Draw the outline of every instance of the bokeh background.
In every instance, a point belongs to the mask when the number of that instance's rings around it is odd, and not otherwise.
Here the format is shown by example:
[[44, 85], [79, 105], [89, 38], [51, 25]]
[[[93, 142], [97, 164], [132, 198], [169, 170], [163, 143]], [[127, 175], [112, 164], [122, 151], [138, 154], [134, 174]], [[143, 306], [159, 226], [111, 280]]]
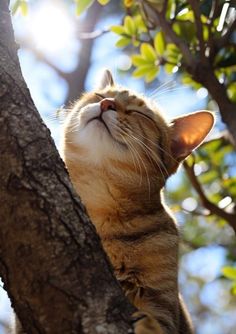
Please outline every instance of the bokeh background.
[[[22, 71], [36, 106], [45, 122], [49, 128], [58, 148], [60, 144], [61, 125], [64, 116], [56, 117], [56, 111], [62, 108], [66, 109], [85, 91], [92, 89], [98, 81], [102, 68], [109, 68], [113, 73], [117, 83], [147, 95], [157, 103], [165, 116], [170, 121], [174, 117], [201, 109], [208, 108], [215, 111], [217, 116], [217, 125], [208, 140], [218, 137], [225, 128], [221, 120], [215, 103], [210, 98], [205, 88], [194, 89], [182, 84], [180, 75], [174, 71], [170, 76], [161, 70], [156, 80], [148, 84], [141, 79], [132, 78], [132, 65], [130, 57], [131, 49], [122, 50], [116, 47], [117, 35], [109, 31], [109, 26], [121, 24], [123, 12], [119, 1], [112, 1], [108, 6], [103, 7], [95, 3], [85, 13], [77, 17], [74, 2], [59, 0], [35, 0], [28, 3], [28, 13], [19, 11], [13, 16], [13, 23], [16, 39], [20, 46], [19, 55]], [[236, 257], [235, 238], [233, 231], [225, 221], [215, 216], [209, 216], [199, 204], [199, 200], [182, 168], [174, 176], [169, 179], [165, 193], [166, 200], [171, 207], [179, 223], [182, 237], [180, 268], [180, 287], [194, 321], [197, 334], [236, 334], [236, 297], [232, 293], [232, 281], [222, 275], [222, 267], [227, 266], [234, 266]], [[195, 173], [200, 179], [207, 194], [223, 208], [229, 206], [232, 200], [222, 182], [222, 177], [226, 180], [234, 180], [234, 196], [236, 196], [236, 157], [229, 143], [223, 144], [216, 139], [206, 144], [196, 157]], [[12, 316], [9, 300], [1, 284], [0, 289], [0, 333], [5, 333]]]

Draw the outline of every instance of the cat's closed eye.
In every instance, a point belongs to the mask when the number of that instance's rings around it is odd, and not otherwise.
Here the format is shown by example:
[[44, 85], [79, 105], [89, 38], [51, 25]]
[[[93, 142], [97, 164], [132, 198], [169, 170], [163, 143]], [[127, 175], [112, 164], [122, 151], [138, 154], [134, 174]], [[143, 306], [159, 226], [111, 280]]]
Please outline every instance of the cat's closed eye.
[[156, 127], [156, 123], [155, 121], [152, 117], [141, 111], [134, 109], [126, 109], [126, 113], [129, 114], [137, 115], [139, 117], [143, 117], [147, 119], [148, 120], [149, 120], [154, 123]]
[[95, 95], [101, 99], [101, 100], [107, 98], [105, 96], [99, 93], [96, 93], [95, 91]]

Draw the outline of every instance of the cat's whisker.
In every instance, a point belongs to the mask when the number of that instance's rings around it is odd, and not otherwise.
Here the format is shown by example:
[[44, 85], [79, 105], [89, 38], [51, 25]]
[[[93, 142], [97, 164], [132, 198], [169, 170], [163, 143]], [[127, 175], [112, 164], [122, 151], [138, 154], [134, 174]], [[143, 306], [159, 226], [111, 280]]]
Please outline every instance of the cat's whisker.
[[164, 90], [160, 92], [157, 92], [154, 96], [153, 94], [152, 99], [158, 98], [169, 93], [172, 93], [177, 91], [181, 91], [189, 89], [188, 87], [176, 87], [178, 88], [168, 89]]
[[136, 133], [136, 135], [140, 136], [144, 139], [148, 141], [154, 145], [154, 147], [157, 146], [157, 149], [160, 150], [168, 156], [177, 163], [179, 163], [173, 156], [159, 145], [150, 139], [151, 138], [146, 137], [139, 133], [140, 134]]
[[[127, 132], [123, 129], [120, 127], [119, 127], [114, 123], [112, 123], [112, 126], [118, 130], [123, 139], [126, 143], [128, 146], [130, 150], [131, 154], [133, 154], [135, 158], [138, 163], [139, 168], [140, 180], [140, 187], [142, 183], [142, 169], [140, 163], [140, 156], [136, 149], [135, 148], [132, 144], [132, 142], [128, 140], [129, 139], [124, 137], [127, 136], [129, 136]], [[122, 132], [125, 135], [125, 136], [122, 136]], [[142, 158], [141, 161], [142, 163]], [[136, 167], [136, 164], [135, 165]], [[145, 166], [144, 167], [145, 169]]]
[[155, 153], [154, 151], [150, 150], [150, 148], [141, 140], [138, 138], [132, 135], [132, 136], [143, 149], [146, 154], [147, 154], [148, 158], [153, 165], [153, 162], [155, 162], [157, 166], [160, 171], [164, 182], [165, 182], [165, 178], [161, 168], [159, 164], [159, 161], [150, 154], [150, 151], [152, 152], [151, 153]]
[[[145, 136], [140, 133], [136, 133], [134, 134], [138, 136], [139, 137], [141, 137], [146, 140], [152, 144], [153, 144], [154, 147], [158, 149], [156, 150], [160, 150], [170, 157], [177, 162], [178, 161], [174, 159], [172, 155], [162, 148], [158, 143], [153, 141], [149, 138]], [[165, 166], [162, 161], [161, 160], [159, 161], [162, 165], [163, 164], [163, 169], [164, 167], [167, 174], [168, 175], [169, 175], [165, 167]], [[156, 156], [156, 151], [152, 149], [153, 152]], [[151, 149], [150, 146], [149, 149]]]
[[156, 94], [157, 92], [161, 92], [169, 86], [171, 85], [176, 86], [176, 81], [172, 80], [170, 80], [162, 84], [156, 88], [148, 95], [149, 97], [149, 98]]
[[[122, 138], [127, 145], [130, 151], [132, 157], [133, 163], [135, 167], [136, 173], [140, 175], [140, 179], [139, 186], [143, 185], [142, 184], [142, 172], [139, 160], [137, 157], [137, 154], [134, 148], [131, 143], [127, 140], [126, 139], [122, 134], [120, 134]], [[135, 158], [138, 163], [139, 170], [139, 174], [137, 168], [137, 163], [136, 165]]]
[[[161, 164], [167, 175], [168, 176], [169, 174], [165, 166], [162, 161], [157, 162], [156, 160], [156, 163], [161, 173], [162, 173], [163, 179], [165, 179], [164, 175], [163, 174], [162, 170], [159, 164]], [[143, 142], [141, 139], [139, 139], [143, 145], [145, 145], [146, 149], [148, 149], [150, 152], [150, 148], [145, 144]], [[145, 117], [146, 120], [147, 118], [143, 115], [141, 114], [143, 113], [138, 113], [137, 115]], [[150, 153], [154, 153], [156, 156], [156, 152], [154, 151], [153, 151]]]
[[[149, 198], [150, 196], [151, 188], [150, 184], [150, 180], [148, 171], [146, 166], [144, 162], [139, 153], [138, 153], [141, 159], [141, 161], [142, 161], [146, 172], [148, 185], [149, 191]], [[139, 142], [138, 142], [136, 137], [131, 134], [126, 134], [140, 145], [138, 146], [141, 146]]]
[[71, 133], [78, 131], [78, 130], [80, 123], [79, 121], [78, 121], [74, 123], [73, 126], [70, 127], [70, 130], [67, 131]]
[[[146, 145], [140, 138], [136, 137], [132, 134], [130, 134], [129, 137], [131, 136], [139, 145], [140, 146], [144, 149], [144, 151], [147, 155], [148, 158], [153, 165], [154, 161], [156, 165], [160, 171], [164, 182], [165, 182], [165, 177], [163, 173], [162, 168], [168, 177], [169, 174], [165, 166], [162, 161], [158, 160], [157, 160], [156, 156], [156, 152]], [[161, 168], [160, 165], [161, 165], [163, 167]], [[127, 135], [128, 135], [127, 131], [126, 134]], [[149, 176], [148, 177], [149, 179]]]
[[[138, 151], [138, 149], [137, 151], [133, 145], [132, 146], [133, 148], [137, 154], [137, 157], [138, 155], [140, 161], [141, 161], [145, 171], [147, 177], [147, 181], [149, 196], [150, 198], [151, 188], [149, 174], [147, 168], [143, 159]], [[130, 139], [134, 139], [132, 135], [126, 132], [125, 131], [125, 135], [129, 137]], [[131, 142], [130, 143], [131, 145]], [[142, 176], [142, 173], [141, 174]]]

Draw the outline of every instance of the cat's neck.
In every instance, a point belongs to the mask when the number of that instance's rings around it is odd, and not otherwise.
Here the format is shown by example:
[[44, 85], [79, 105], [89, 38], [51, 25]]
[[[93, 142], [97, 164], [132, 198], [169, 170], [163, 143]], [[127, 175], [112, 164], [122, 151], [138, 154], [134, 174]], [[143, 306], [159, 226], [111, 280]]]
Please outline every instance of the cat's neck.
[[119, 177], [116, 173], [108, 173], [106, 170], [92, 166], [74, 163], [73, 161], [67, 161], [67, 167], [69, 168], [72, 181], [75, 187], [87, 209], [90, 217], [101, 236], [107, 229], [106, 225], [109, 225], [109, 231], [111, 234], [113, 229], [121, 229], [123, 225], [126, 229], [128, 225], [132, 224], [136, 226], [140, 220], [145, 220], [147, 225], [149, 218], [153, 223], [153, 216], [157, 217], [156, 221], [163, 219], [164, 215], [168, 220], [170, 218], [163, 203], [160, 186], [156, 180], [151, 178], [150, 179], [137, 177], [130, 175], [130, 178], [126, 178], [125, 183], [123, 177]]

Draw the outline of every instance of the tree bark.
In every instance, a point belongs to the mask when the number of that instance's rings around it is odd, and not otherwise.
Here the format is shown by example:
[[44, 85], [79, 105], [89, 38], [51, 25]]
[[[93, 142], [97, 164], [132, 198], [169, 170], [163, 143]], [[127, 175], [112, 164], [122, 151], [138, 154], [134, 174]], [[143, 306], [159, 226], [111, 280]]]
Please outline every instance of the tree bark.
[[21, 74], [9, 13], [7, 0], [0, 0], [0, 162], [0, 274], [15, 310], [27, 333], [48, 333], [53, 334], [82, 333], [132, 333], [130, 318], [133, 309], [127, 301], [114, 277], [95, 230], [73, 188], [49, 132], [36, 110]]

